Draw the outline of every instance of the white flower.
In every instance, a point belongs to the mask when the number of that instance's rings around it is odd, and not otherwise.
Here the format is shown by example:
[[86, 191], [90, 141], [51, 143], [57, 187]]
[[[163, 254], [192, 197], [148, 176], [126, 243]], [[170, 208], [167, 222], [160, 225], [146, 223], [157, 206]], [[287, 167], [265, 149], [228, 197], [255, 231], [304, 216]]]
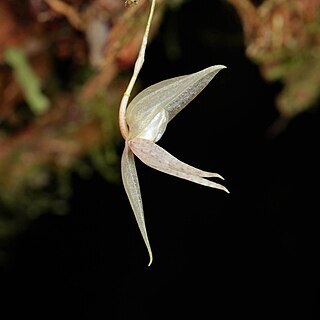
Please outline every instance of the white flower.
[[152, 262], [152, 253], [146, 230], [142, 201], [137, 173], [134, 160], [134, 154], [147, 165], [162, 172], [184, 179], [209, 187], [219, 189], [228, 192], [225, 187], [206, 178], [216, 177], [223, 179], [219, 174], [203, 171], [193, 167], [179, 160], [159, 146], [155, 143], [162, 137], [168, 123], [188, 104], [201, 92], [219, 71], [226, 67], [221, 65], [216, 65], [192, 74], [174, 78], [163, 81], [151, 86], [144, 90], [135, 97], [129, 105], [124, 115], [120, 113], [120, 122], [126, 123], [127, 127], [123, 134], [126, 141], [121, 162], [121, 167], [123, 183], [136, 219], [141, 233], [149, 253], [150, 259], [149, 266]]

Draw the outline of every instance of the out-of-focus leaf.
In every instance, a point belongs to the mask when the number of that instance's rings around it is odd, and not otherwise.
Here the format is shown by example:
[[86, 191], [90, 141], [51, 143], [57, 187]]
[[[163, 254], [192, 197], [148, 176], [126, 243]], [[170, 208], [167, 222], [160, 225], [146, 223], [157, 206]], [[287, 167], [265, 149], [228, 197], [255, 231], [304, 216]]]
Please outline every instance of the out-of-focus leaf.
[[10, 48], [5, 51], [4, 56], [5, 62], [13, 68], [15, 77], [21, 87], [25, 97], [26, 101], [33, 113], [37, 114], [41, 114], [47, 111], [50, 105], [49, 99], [41, 92], [41, 83], [39, 79], [29, 64], [25, 55], [23, 51], [17, 48]]

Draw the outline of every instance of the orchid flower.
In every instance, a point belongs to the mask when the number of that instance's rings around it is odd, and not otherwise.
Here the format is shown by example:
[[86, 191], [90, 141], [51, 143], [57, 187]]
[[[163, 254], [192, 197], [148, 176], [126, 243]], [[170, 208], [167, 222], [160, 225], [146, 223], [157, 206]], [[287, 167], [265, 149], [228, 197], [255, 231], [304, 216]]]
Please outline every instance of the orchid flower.
[[[127, 108], [128, 99], [137, 75], [142, 67], [145, 48], [149, 29], [147, 25], [143, 43], [135, 67], [134, 74], [124, 95], [120, 106], [119, 115], [120, 130], [125, 141], [125, 145], [121, 161], [122, 180], [133, 211], [150, 257], [149, 266], [152, 262], [152, 253], [146, 229], [143, 207], [137, 172], [135, 165], [134, 155], [147, 165], [162, 172], [209, 187], [219, 189], [228, 192], [228, 190], [223, 186], [207, 179], [212, 177], [224, 179], [218, 174], [205, 171], [195, 168], [179, 160], [162, 148], [156, 144], [164, 133], [169, 122], [195, 98], [208, 84], [219, 71], [225, 67], [221, 65], [212, 66], [195, 73], [166, 80], [153, 85], [144, 90], [140, 93], [132, 100]], [[149, 26], [152, 18], [152, 14], [154, 9], [154, 2], [153, 0], [148, 22]]]

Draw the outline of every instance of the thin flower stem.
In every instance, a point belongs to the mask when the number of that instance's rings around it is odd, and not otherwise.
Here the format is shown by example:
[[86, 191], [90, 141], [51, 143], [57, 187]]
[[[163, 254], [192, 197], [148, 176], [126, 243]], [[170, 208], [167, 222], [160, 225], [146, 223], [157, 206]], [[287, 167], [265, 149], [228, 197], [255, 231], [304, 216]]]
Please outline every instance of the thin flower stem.
[[121, 101], [119, 111], [119, 125], [121, 133], [124, 139], [126, 139], [128, 135], [128, 129], [125, 118], [125, 114], [129, 99], [133, 88], [144, 62], [146, 48], [151, 24], [153, 17], [155, 6], [156, 0], [150, 0], [152, 1], [149, 15], [146, 27], [142, 41], [140, 49], [135, 65], [134, 69], [133, 74], [126, 90]]

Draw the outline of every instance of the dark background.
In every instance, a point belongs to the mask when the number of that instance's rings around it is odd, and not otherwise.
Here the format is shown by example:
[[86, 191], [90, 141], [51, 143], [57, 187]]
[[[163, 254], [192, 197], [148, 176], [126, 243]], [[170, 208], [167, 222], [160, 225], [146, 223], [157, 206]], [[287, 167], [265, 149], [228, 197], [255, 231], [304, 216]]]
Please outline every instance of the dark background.
[[[270, 129], [279, 116], [273, 104], [282, 84], [268, 84], [261, 77], [257, 66], [248, 60], [245, 55], [240, 23], [233, 8], [224, 1], [203, 1], [190, 1], [178, 10], [167, 12], [159, 33], [148, 49], [146, 61], [140, 77], [141, 85], [146, 86], [164, 79], [194, 72], [213, 64], [224, 64], [229, 68], [221, 71], [203, 93], [171, 123], [159, 144], [186, 163], [222, 174], [231, 195], [159, 173], [137, 162], [148, 231], [154, 254], [153, 266], [147, 268], [147, 253], [122, 186], [109, 184], [97, 174], [86, 180], [74, 175], [70, 212], [65, 216], [44, 215], [30, 226], [10, 247], [8, 262], [1, 267], [1, 319], [11, 319], [21, 312], [26, 316], [40, 316], [44, 319], [68, 317], [75, 319], [182, 319], [187, 316], [197, 319], [310, 319], [318, 319], [319, 269], [318, 259], [319, 249], [317, 217], [319, 213], [318, 178], [319, 155], [317, 151], [320, 127], [319, 110], [318, 106], [290, 121], [284, 130], [274, 135]], [[5, 311], [10, 311], [10, 317], [2, 317]]]

